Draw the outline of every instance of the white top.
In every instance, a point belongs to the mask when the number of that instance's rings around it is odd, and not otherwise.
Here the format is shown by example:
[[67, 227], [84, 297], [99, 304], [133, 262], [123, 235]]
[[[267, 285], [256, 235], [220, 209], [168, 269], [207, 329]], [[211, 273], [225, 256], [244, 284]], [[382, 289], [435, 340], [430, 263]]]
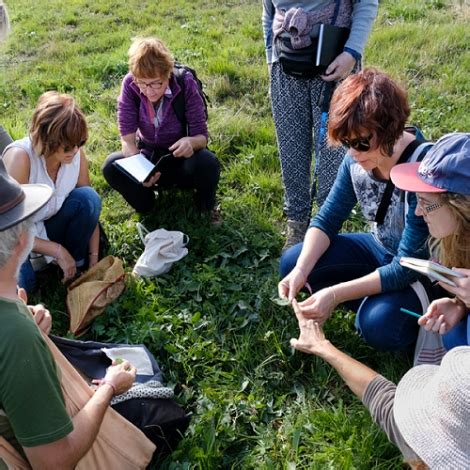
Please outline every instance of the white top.
[[[80, 150], [77, 151], [71, 163], [67, 164], [61, 164], [57, 175], [56, 182], [53, 181], [47, 172], [46, 163], [44, 156], [38, 156], [34, 150], [29, 136], [11, 143], [7, 148], [17, 147], [22, 149], [28, 154], [30, 161], [30, 167], [29, 184], [47, 184], [53, 191], [52, 197], [44, 207], [31, 217], [34, 223], [34, 235], [39, 238], [48, 240], [46, 230], [43, 222], [57, 213], [70, 193], [76, 186], [78, 181], [80, 168]], [[46, 257], [49, 263], [52, 258]]]

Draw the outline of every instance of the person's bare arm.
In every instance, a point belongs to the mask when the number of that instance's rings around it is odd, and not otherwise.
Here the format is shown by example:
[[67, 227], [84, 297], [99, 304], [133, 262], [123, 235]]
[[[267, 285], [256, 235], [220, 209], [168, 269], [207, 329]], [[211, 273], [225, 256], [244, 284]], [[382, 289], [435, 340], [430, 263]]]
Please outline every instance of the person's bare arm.
[[79, 174], [77, 182], [76, 187], [89, 186], [90, 186], [89, 170], [88, 163], [83, 147], [80, 150], [80, 163]]
[[17, 182], [21, 184], [25, 184], [29, 183], [30, 169], [30, 162], [28, 154], [23, 149], [16, 147], [12, 147], [4, 154], [3, 159], [5, 165], [8, 172]]
[[97, 263], [98, 262], [99, 250], [99, 240], [100, 234], [99, 230], [99, 225], [97, 225], [90, 239], [88, 249], [89, 247], [89, 267], [91, 267]]
[[347, 301], [362, 298], [370, 295], [374, 295], [381, 292], [381, 280], [377, 270], [371, 273], [359, 278], [322, 289], [312, 295], [304, 301], [298, 304], [299, 308], [306, 317], [314, 319], [323, 324], [338, 305]]
[[73, 469], [80, 460], [90, 449], [97, 435], [106, 411], [114, 394], [121, 394], [128, 390], [134, 381], [136, 370], [129, 362], [125, 361], [120, 364], [111, 366], [108, 370], [105, 379], [106, 383], [101, 384], [95, 393], [86, 404], [73, 418], [73, 431], [65, 437], [54, 442], [34, 447], [24, 447], [24, 451], [33, 469], [38, 470]]
[[326, 339], [320, 324], [303, 316], [295, 299], [292, 304], [298, 320], [300, 332], [299, 339], [291, 339], [291, 345], [296, 349], [309, 354], [313, 354], [320, 357], [332, 366], [339, 374], [354, 394], [361, 400], [368, 386], [379, 374], [362, 363], [354, 359], [336, 348], [330, 341]]
[[125, 157], [135, 155], [139, 153], [139, 149], [137, 148], [136, 141], [136, 133], [131, 133], [133, 134], [128, 134], [124, 136], [121, 136], [121, 141], [122, 151]]

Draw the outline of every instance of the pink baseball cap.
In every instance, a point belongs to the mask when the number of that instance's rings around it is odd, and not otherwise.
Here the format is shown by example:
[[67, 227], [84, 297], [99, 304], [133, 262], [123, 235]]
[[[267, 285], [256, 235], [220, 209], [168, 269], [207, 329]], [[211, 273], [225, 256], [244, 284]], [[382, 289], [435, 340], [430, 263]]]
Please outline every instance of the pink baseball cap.
[[449, 192], [466, 195], [470, 195], [470, 133], [454, 133], [443, 136], [429, 151], [421, 163], [417, 162], [400, 164], [392, 168], [390, 175], [391, 179], [395, 186], [405, 191], [438, 193]]

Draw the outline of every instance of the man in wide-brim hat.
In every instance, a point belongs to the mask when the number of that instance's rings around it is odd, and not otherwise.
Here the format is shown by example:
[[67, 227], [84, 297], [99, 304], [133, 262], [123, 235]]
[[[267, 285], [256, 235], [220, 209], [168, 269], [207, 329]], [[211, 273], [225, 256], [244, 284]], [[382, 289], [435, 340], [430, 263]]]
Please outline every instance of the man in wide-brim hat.
[[33, 184], [20, 185], [7, 174], [4, 164], [0, 158], [0, 437], [7, 440], [1, 442], [0, 451], [5, 460], [0, 459], [0, 468], [11, 455], [19, 454], [25, 456], [33, 468], [73, 468], [92, 446], [112, 397], [129, 390], [135, 378], [135, 369], [127, 361], [111, 366], [94, 394], [80, 411], [72, 418], [68, 416], [55, 362], [38, 326], [47, 333], [50, 328], [50, 318], [42, 306], [28, 307], [18, 296], [16, 281], [19, 268], [28, 255], [32, 247], [31, 216], [44, 206], [52, 195], [52, 191], [47, 185]]

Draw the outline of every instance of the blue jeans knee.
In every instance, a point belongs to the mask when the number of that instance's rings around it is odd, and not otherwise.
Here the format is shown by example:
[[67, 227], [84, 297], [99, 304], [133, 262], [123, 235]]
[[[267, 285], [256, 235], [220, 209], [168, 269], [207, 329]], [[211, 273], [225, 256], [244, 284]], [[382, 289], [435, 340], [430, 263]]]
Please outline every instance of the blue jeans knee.
[[418, 332], [418, 326], [416, 318], [405, 314], [400, 311], [400, 306], [417, 312], [421, 312], [422, 308], [419, 300], [411, 287], [404, 289], [406, 290], [380, 294], [365, 298], [358, 310], [356, 317], [355, 324], [358, 332], [368, 344], [378, 350], [385, 351], [395, 351], [408, 349], [413, 346], [416, 340]]

